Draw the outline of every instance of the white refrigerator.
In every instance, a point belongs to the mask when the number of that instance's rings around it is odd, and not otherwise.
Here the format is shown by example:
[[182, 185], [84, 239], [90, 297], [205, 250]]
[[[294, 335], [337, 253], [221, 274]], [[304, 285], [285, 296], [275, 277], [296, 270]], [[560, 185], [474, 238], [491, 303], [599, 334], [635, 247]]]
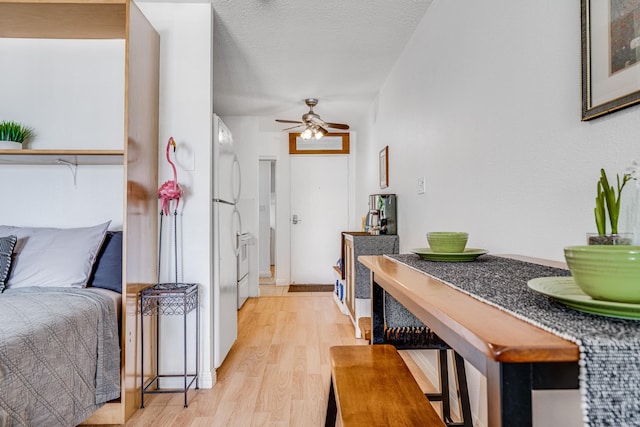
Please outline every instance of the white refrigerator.
[[213, 255], [211, 284], [213, 283], [212, 301], [213, 313], [213, 339], [214, 367], [219, 368], [237, 337], [237, 275], [238, 235], [242, 232], [241, 218], [236, 204], [240, 197], [241, 188], [240, 167], [234, 147], [232, 135], [220, 118], [213, 114], [212, 177], [212, 251]]

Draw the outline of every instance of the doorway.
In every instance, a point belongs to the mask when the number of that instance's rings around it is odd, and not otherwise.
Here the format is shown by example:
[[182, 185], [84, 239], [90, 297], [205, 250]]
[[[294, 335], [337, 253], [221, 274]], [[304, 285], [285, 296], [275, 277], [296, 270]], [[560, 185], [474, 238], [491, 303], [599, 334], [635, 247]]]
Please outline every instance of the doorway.
[[340, 256], [341, 232], [348, 229], [349, 219], [349, 158], [345, 155], [290, 155], [291, 215], [290, 247], [291, 255], [291, 284], [332, 284], [334, 280], [334, 271], [332, 267]]
[[276, 282], [276, 184], [275, 180], [276, 174], [276, 160], [264, 159], [259, 159], [259, 166], [259, 261], [259, 281], [260, 285], [274, 285]]

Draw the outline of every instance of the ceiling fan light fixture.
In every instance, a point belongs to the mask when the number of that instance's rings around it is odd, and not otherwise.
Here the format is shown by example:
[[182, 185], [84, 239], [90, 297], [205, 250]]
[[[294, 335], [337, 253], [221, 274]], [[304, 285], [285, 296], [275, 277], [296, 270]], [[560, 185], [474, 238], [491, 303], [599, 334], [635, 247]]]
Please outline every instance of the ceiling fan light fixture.
[[301, 134], [301, 138], [304, 140], [309, 140], [313, 136], [312, 131], [310, 128], [306, 128]]
[[302, 139], [307, 140], [313, 138], [317, 140], [328, 134], [328, 128], [332, 128], [344, 130], [348, 130], [349, 126], [346, 124], [327, 122], [323, 121], [318, 114], [313, 111], [313, 107], [318, 104], [318, 100], [314, 98], [309, 98], [304, 101], [309, 108], [308, 112], [302, 115], [302, 121], [297, 121], [280, 119], [276, 119], [276, 122], [283, 123], [295, 123], [299, 125], [284, 129], [285, 131], [299, 127], [305, 127], [301, 134]]

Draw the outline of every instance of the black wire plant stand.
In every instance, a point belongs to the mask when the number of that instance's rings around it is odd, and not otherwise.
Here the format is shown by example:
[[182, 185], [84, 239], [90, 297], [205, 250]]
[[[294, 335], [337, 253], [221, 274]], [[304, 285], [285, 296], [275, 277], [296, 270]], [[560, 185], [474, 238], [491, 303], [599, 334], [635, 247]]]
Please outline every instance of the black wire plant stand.
[[[198, 390], [199, 362], [199, 304], [198, 285], [194, 283], [178, 283], [177, 228], [177, 211], [174, 209], [173, 218], [175, 273], [175, 282], [158, 283], [142, 291], [140, 300], [141, 354], [141, 375], [142, 379], [141, 396], [141, 408], [144, 408], [144, 398], [146, 394], [171, 393], [184, 393], [184, 408], [188, 407], [187, 396], [188, 390], [193, 386]], [[178, 374], [160, 374], [160, 327], [159, 316], [182, 316], [183, 324], [183, 372]], [[151, 316], [156, 318], [155, 336], [156, 340], [155, 353], [156, 374], [145, 384], [144, 367], [145, 362], [144, 343], [144, 316]], [[188, 372], [188, 345], [187, 338], [188, 314], [195, 310], [195, 370]], [[182, 387], [174, 388], [160, 388], [160, 380], [164, 378], [183, 378]], [[164, 214], [161, 209], [158, 254], [158, 279], [161, 272], [162, 237]]]

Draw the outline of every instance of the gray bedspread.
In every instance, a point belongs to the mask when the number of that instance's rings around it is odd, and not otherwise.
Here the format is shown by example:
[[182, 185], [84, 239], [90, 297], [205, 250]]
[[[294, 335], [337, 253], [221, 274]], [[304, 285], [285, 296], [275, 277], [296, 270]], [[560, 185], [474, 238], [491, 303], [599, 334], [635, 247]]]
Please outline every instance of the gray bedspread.
[[0, 426], [74, 426], [83, 421], [105, 402], [120, 397], [120, 354], [117, 319], [112, 302], [104, 295], [73, 288], [34, 288], [9, 289], [0, 295]]

